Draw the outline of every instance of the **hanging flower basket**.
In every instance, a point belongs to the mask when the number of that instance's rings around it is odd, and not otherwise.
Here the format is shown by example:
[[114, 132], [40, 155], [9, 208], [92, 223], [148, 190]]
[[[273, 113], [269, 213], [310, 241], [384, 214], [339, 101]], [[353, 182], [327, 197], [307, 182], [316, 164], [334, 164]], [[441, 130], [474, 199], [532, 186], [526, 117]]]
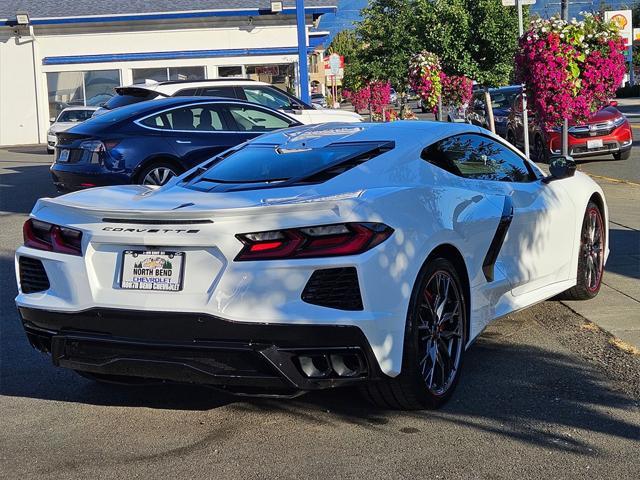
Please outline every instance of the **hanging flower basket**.
[[429, 110], [433, 110], [437, 105], [442, 91], [441, 68], [439, 58], [434, 54], [427, 51], [423, 51], [413, 56], [410, 61], [409, 66], [409, 83], [412, 89], [419, 95], [422, 100], [424, 107]]
[[391, 87], [389, 82], [370, 82], [363, 88], [355, 92], [351, 92], [349, 96], [350, 101], [358, 112], [365, 110], [370, 110], [373, 116], [378, 119], [382, 117], [383, 108], [390, 103], [390, 99]]
[[463, 108], [467, 106], [471, 100], [472, 97], [473, 81], [469, 78], [463, 75], [446, 75], [443, 71], [441, 75], [442, 91], [441, 95], [443, 105], [453, 108]]
[[624, 78], [625, 70], [624, 43], [618, 32], [617, 26], [611, 22], [605, 22], [599, 15], [585, 14], [584, 21], [566, 22], [555, 18], [535, 20], [519, 41], [519, 50], [516, 56], [516, 74], [519, 80], [526, 85], [531, 107], [546, 128], [552, 128], [560, 125], [564, 119], [572, 119], [578, 122], [585, 122], [597, 111], [607, 105]]

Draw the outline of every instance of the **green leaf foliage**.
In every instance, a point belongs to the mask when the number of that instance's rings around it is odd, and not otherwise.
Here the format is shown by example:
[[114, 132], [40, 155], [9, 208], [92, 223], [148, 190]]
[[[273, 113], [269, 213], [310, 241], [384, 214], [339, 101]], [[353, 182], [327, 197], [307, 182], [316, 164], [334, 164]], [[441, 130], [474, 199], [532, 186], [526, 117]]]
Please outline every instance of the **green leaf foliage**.
[[514, 56], [517, 47], [518, 27], [517, 12], [515, 8], [502, 6], [501, 0], [371, 0], [362, 13], [362, 20], [356, 24], [355, 34], [345, 34], [353, 48], [343, 48], [350, 56], [346, 64], [344, 84], [348, 88], [356, 89], [363, 81], [389, 81], [400, 93], [407, 89], [407, 71], [410, 57], [417, 52], [425, 50], [435, 53], [440, 59], [444, 72], [450, 75], [465, 75], [482, 84], [493, 86], [509, 84], [513, 80]]

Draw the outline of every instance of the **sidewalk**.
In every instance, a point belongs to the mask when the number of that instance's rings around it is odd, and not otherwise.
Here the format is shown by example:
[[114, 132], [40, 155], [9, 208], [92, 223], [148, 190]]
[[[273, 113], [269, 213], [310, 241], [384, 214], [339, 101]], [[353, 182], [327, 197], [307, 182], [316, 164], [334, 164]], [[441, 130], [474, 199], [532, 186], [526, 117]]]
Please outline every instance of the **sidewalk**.
[[610, 218], [610, 254], [607, 264], [602, 287], [598, 296], [594, 300], [579, 302], [563, 302], [576, 312], [614, 335], [623, 341], [640, 349], [640, 186], [626, 183], [621, 183], [595, 178], [603, 189], [608, 203]]

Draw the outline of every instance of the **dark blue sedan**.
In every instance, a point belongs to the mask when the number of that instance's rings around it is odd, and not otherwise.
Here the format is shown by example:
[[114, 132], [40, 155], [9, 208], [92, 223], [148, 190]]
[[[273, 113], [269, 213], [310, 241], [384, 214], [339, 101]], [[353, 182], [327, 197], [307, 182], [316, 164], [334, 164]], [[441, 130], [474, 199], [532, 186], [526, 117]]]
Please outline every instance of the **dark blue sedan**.
[[246, 102], [227, 99], [180, 97], [139, 103], [124, 107], [91, 119], [58, 135], [55, 162], [51, 168], [54, 183], [59, 191], [69, 191], [96, 186], [131, 183], [153, 185], [162, 185], [172, 177], [227, 149], [264, 133], [301, 124], [297, 121], [281, 113], [262, 106]]

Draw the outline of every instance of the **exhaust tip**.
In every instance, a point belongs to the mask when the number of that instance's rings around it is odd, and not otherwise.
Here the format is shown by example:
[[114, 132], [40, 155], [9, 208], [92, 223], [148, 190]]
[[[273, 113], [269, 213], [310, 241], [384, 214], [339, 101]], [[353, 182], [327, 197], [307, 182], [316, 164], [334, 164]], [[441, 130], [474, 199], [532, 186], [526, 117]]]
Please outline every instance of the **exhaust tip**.
[[303, 373], [310, 378], [326, 378], [330, 376], [332, 372], [332, 368], [326, 355], [322, 354], [318, 354], [314, 355], [302, 355], [298, 357], [298, 360]]
[[336, 378], [350, 378], [359, 377], [367, 374], [366, 364], [361, 352], [347, 351], [337, 351], [324, 353], [307, 353], [298, 355], [297, 360], [303, 374], [308, 378], [317, 379]]
[[330, 359], [331, 365], [335, 373], [340, 377], [355, 377], [361, 375], [364, 369], [360, 356], [354, 353], [348, 354], [334, 354], [330, 355]]

